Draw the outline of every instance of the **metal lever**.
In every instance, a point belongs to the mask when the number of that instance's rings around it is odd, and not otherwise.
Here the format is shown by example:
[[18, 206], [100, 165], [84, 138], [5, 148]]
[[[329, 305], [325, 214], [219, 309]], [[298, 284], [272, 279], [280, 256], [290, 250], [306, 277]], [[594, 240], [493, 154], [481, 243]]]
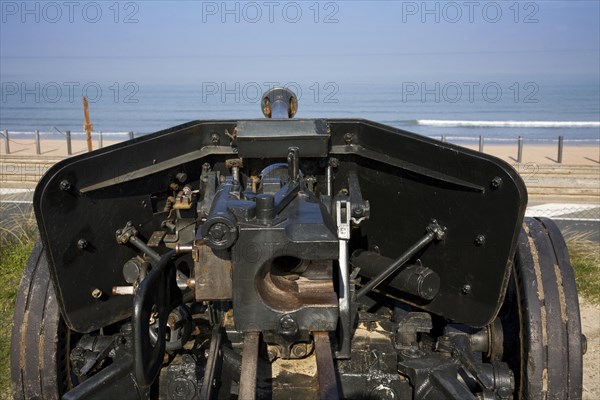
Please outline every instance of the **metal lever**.
[[351, 203], [345, 200], [340, 200], [336, 202], [336, 218], [338, 231], [339, 245], [339, 259], [338, 259], [340, 271], [339, 280], [339, 302], [340, 320], [341, 324], [339, 332], [339, 338], [340, 348], [336, 355], [339, 358], [350, 358], [351, 340], [352, 331], [351, 320], [350, 275], [349, 269], [348, 250], [348, 242], [350, 235]]

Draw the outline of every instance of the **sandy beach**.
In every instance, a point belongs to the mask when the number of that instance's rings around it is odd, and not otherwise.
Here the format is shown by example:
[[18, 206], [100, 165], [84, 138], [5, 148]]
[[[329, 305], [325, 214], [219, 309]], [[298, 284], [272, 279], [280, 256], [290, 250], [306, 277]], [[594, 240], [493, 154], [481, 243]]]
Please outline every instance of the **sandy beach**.
[[[600, 146], [570, 146], [565, 144], [563, 152], [563, 157], [562, 164], [567, 165], [600, 165]], [[557, 145], [543, 145], [525, 144], [523, 147], [523, 158], [522, 163], [534, 163], [542, 165], [560, 165], [557, 160], [558, 150]], [[497, 157], [512, 164], [517, 163], [517, 145], [486, 145], [483, 152]], [[465, 147], [476, 150], [478, 150], [478, 145], [470, 145]]]
[[[40, 155], [36, 154], [35, 139], [10, 139], [10, 156], [26, 157], [30, 156], [34, 159], [38, 158], [63, 158], [68, 156], [66, 140], [48, 139], [40, 139]], [[570, 146], [565, 143], [562, 165], [585, 165], [596, 166], [600, 165], [600, 146]], [[522, 163], [533, 163], [541, 165], [560, 165], [557, 160], [557, 145], [535, 145], [526, 143], [523, 148], [523, 158]], [[517, 145], [493, 145], [485, 144], [484, 153], [490, 154], [513, 164], [517, 163]], [[86, 141], [81, 139], [72, 139], [72, 155], [83, 154], [87, 149]], [[105, 140], [103, 142], [103, 148], [120, 142], [120, 140]], [[0, 146], [0, 156], [6, 156], [4, 138]], [[96, 135], [94, 135], [93, 144], [93, 150], [99, 149], [99, 144]], [[478, 145], [470, 145], [465, 147], [477, 150]]]

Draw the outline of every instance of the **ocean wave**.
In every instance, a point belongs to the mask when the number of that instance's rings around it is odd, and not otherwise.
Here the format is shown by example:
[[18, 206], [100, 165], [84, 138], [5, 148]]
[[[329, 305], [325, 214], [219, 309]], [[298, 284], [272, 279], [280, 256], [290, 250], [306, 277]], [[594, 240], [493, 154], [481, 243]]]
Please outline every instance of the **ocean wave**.
[[458, 120], [416, 120], [417, 125], [454, 127], [505, 127], [528, 128], [589, 128], [600, 127], [600, 121], [480, 121]]
[[[444, 135], [445, 140], [449, 142], [479, 142], [479, 136], [456, 136]], [[485, 143], [494, 142], [498, 142], [517, 143], [517, 137], [506, 137], [488, 136], [484, 136]], [[600, 139], [589, 138], [587, 139], [577, 139], [565, 138], [564, 143], [579, 143], [583, 144], [592, 143], [600, 143]], [[534, 138], [528, 137], [524, 139], [528, 142], [555, 143], [559, 140], [556, 138]], [[425, 135], [440, 141], [441, 135]]]

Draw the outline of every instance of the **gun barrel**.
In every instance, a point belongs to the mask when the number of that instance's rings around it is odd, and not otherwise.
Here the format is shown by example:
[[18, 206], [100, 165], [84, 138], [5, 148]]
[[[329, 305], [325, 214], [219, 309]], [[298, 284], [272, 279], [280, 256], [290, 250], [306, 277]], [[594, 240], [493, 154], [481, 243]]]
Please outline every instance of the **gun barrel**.
[[298, 103], [296, 95], [289, 89], [282, 87], [274, 87], [263, 94], [261, 104], [262, 111], [266, 118], [279, 119], [284, 119], [293, 118], [297, 111]]

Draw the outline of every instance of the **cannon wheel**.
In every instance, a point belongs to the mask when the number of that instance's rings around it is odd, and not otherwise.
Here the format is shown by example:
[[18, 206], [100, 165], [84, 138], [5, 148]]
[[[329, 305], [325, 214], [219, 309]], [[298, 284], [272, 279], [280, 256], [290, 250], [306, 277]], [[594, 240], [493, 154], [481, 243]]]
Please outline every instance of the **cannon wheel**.
[[514, 398], [525, 400], [552, 399], [582, 399], [582, 337], [578, 298], [574, 275], [564, 239], [554, 222], [545, 218], [525, 218], [519, 239], [510, 282], [501, 316], [503, 322], [505, 339], [504, 348], [505, 359], [515, 373], [516, 389]]
[[52, 400], [59, 399], [69, 386], [68, 355], [70, 333], [60, 314], [59, 307], [49, 273], [48, 265], [44, 249], [38, 240], [27, 262], [16, 299], [11, 347], [11, 376], [13, 387], [14, 399], [27, 399]]

